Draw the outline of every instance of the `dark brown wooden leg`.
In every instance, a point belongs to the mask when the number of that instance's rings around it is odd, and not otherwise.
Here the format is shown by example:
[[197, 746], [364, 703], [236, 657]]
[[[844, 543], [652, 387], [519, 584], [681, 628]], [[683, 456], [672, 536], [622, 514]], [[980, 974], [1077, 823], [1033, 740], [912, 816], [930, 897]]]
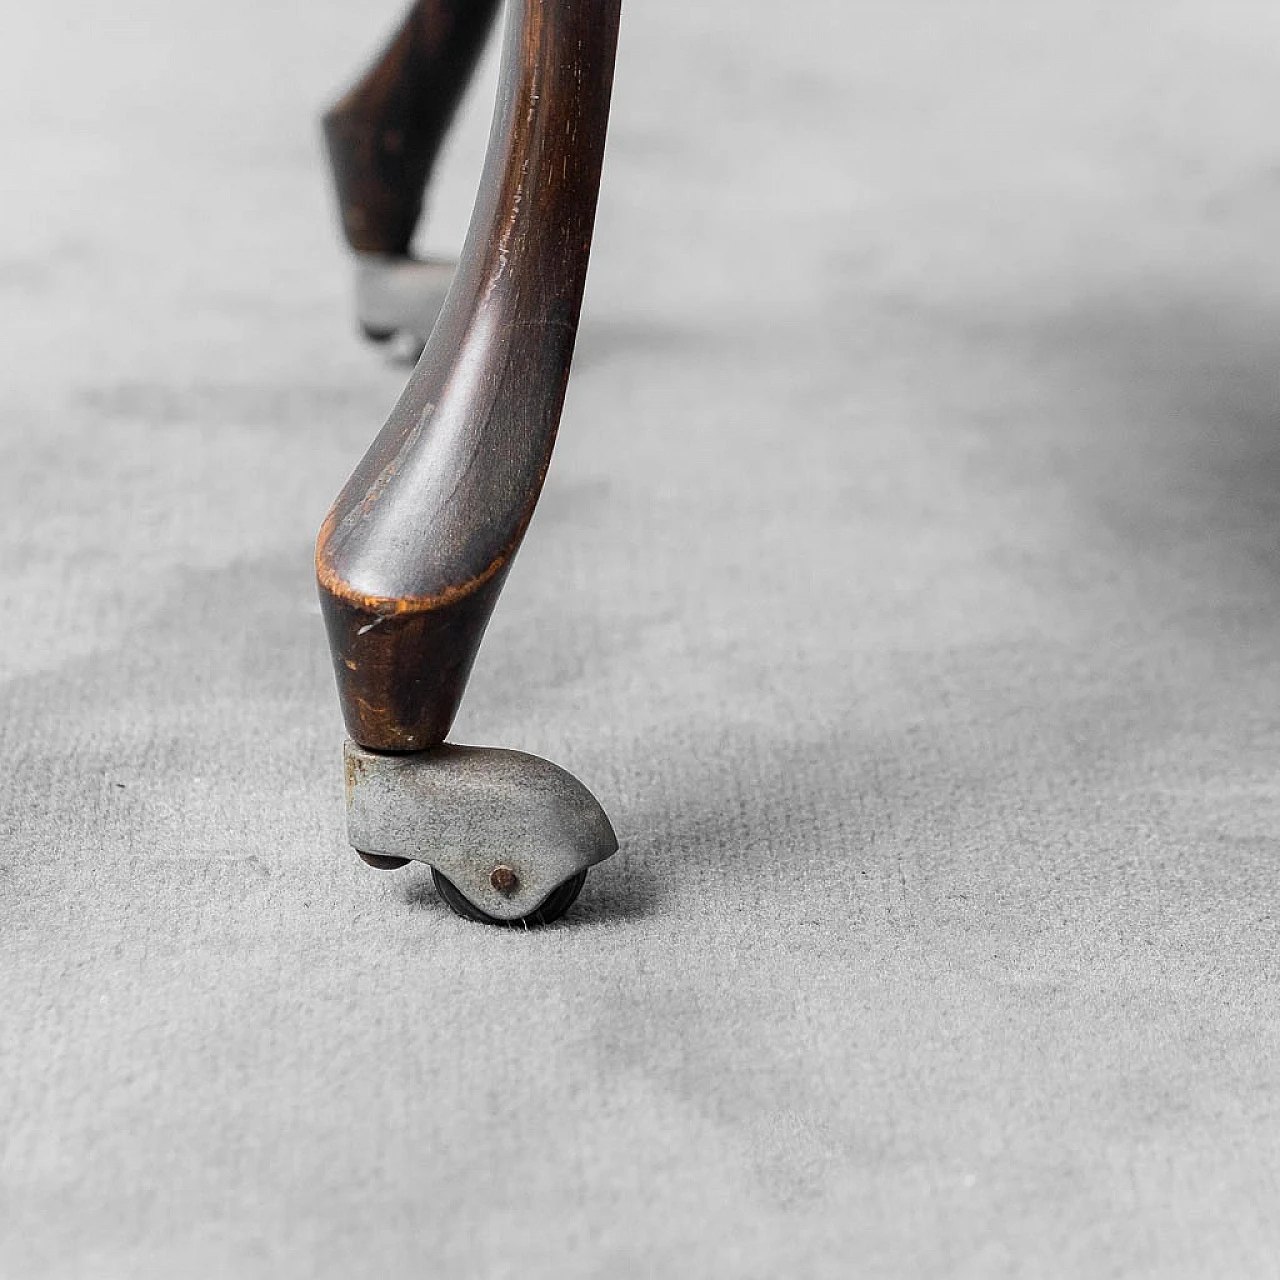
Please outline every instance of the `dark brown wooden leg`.
[[423, 196], [435, 159], [477, 61], [500, 0], [417, 0], [385, 50], [360, 80], [324, 115], [323, 124], [346, 239], [354, 251], [406, 257], [422, 210]]
[[[583, 295], [602, 164], [620, 0], [511, 0], [498, 106], [480, 190], [456, 279], [429, 342], [397, 406], [328, 514], [317, 544], [317, 574], [344, 715], [350, 736], [347, 776], [354, 845], [369, 855], [418, 857], [443, 872], [487, 919], [527, 919], [558, 887], [617, 848], [612, 830], [590, 793], [561, 769], [516, 753], [463, 751], [442, 745], [458, 708], [480, 642], [537, 502], [559, 425]], [[504, 833], [526, 844], [533, 828], [564, 836], [516, 867], [505, 860], [489, 868]], [[447, 868], [412, 832], [413, 796], [429, 797], [423, 824], [435, 823], [451, 850]], [[487, 787], [518, 818], [507, 832], [498, 803], [480, 804], [474, 819], [450, 807], [455, 794], [483, 797]], [[461, 854], [474, 832], [478, 843], [474, 865]]]

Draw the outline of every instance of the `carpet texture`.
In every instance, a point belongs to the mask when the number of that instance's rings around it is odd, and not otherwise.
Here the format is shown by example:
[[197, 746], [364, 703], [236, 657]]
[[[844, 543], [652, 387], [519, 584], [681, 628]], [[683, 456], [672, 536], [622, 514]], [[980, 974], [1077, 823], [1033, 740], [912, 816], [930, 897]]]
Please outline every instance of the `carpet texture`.
[[[356, 339], [314, 118], [395, 21], [396, 4], [78, 2], [9, 14], [0, 48], [0, 143], [11, 178], [0, 211], [0, 744], [0, 1277], [981, 1277], [1274, 1276], [1280, 1251], [1278, 616], [1280, 612], [1280, 9], [1233, 0], [920, 3], [632, 2], [624, 13], [613, 123], [579, 355], [546, 494], [487, 639], [453, 737], [543, 753], [579, 774], [605, 802], [623, 844], [559, 927], [517, 935], [460, 922], [435, 899], [425, 868], [374, 873], [344, 845], [338, 710], [313, 586], [311, 541], [325, 511], [407, 376]], [[456, 248], [470, 213], [493, 96], [491, 56], [445, 156], [423, 247]]]

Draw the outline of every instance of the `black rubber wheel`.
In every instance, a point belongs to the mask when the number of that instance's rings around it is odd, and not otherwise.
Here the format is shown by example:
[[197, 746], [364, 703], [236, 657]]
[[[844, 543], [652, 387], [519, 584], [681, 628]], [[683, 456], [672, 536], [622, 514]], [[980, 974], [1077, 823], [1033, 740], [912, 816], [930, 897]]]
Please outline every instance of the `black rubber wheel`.
[[367, 865], [379, 870], [395, 870], [406, 865], [411, 859], [395, 856], [372, 854], [357, 850], [360, 857]]
[[359, 328], [364, 338], [371, 343], [383, 345], [391, 341], [396, 335], [397, 329], [384, 329], [359, 322]]
[[488, 915], [469, 901], [448, 878], [433, 868], [432, 873], [437, 892], [454, 913], [473, 922], [506, 927], [526, 927], [548, 925], [562, 917], [576, 901], [586, 880], [587, 870], [582, 871], [557, 887], [539, 908], [525, 916], [511, 920], [501, 919]]

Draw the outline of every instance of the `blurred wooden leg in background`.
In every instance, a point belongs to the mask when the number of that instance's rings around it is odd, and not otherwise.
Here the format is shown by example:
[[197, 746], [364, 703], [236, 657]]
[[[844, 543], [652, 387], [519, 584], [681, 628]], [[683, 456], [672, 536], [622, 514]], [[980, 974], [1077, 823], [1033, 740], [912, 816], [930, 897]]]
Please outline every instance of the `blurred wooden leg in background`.
[[403, 330], [425, 344], [452, 276], [453, 262], [413, 260], [410, 245], [422, 214], [425, 193], [438, 153], [479, 59], [501, 0], [417, 0], [382, 53], [356, 84], [323, 116], [323, 130], [345, 238], [356, 255], [356, 301], [358, 322], [368, 338], [384, 342]]

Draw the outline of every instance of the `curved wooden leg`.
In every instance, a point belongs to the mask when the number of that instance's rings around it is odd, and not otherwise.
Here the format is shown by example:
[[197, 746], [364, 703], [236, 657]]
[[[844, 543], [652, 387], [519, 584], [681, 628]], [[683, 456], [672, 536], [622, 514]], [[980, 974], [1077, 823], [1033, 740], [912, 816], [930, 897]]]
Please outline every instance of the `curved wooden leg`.
[[403, 328], [426, 341], [453, 273], [453, 262], [416, 262], [409, 253], [435, 160], [486, 40], [500, 0], [416, 0], [388, 45], [364, 75], [323, 117], [323, 129], [345, 237], [357, 256], [356, 301], [359, 324], [371, 340], [386, 340]]
[[317, 575], [347, 729], [347, 783], [352, 842], [362, 853], [429, 861], [487, 920], [531, 919], [560, 887], [617, 849], [612, 827], [588, 790], [558, 767], [521, 753], [444, 746], [483, 634], [538, 499], [558, 428], [582, 300], [601, 170], [620, 0], [511, 0], [499, 98], [482, 182], [458, 272], [432, 336], [396, 408], [331, 509], [317, 541]]

